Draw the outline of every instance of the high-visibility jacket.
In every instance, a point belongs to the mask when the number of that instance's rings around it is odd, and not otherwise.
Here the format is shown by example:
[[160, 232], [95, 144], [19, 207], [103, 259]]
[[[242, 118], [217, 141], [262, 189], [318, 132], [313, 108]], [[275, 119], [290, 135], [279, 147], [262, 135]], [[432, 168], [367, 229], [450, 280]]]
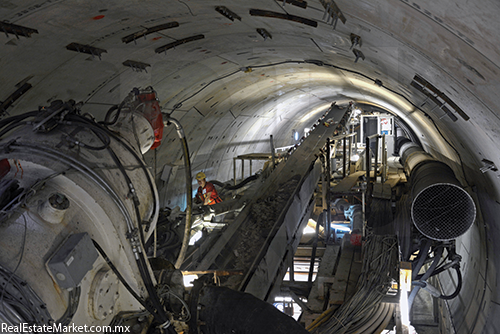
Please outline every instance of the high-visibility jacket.
[[201, 185], [198, 189], [196, 196], [203, 204], [205, 201], [206, 196], [210, 193], [211, 193], [210, 199], [209, 200], [208, 205], [211, 205], [222, 202], [222, 200], [219, 196], [213, 184], [209, 182], [206, 182], [205, 187], [202, 188]]

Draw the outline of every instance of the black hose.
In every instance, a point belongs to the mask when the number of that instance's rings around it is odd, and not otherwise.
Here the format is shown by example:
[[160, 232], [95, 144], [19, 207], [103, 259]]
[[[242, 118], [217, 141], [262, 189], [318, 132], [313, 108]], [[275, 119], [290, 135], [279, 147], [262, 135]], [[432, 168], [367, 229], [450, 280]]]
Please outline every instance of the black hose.
[[0, 121], [0, 128], [2, 128], [8, 124], [10, 123], [17, 122], [18, 122], [32, 116], [36, 116], [39, 115], [39, 111], [31, 111], [33, 112], [28, 112], [20, 115], [14, 116], [1, 120]]
[[186, 214], [186, 224], [184, 233], [183, 240], [180, 252], [175, 264], [175, 268], [180, 268], [185, 258], [189, 244], [190, 233], [192, 222], [192, 194], [191, 171], [190, 159], [187, 141], [184, 135], [181, 139], [183, 148], [184, 158], [185, 164], [187, 201]]
[[140, 273], [150, 298], [151, 305], [147, 303], [134, 291], [111, 261], [99, 244], [94, 239], [93, 241], [94, 245], [98, 251], [115, 274], [125, 287], [138, 302], [160, 322], [160, 324], [170, 323], [167, 315], [155, 290], [145, 262], [142, 253], [136, 259]]
[[209, 182], [222, 188], [228, 187], [229, 185], [225, 183], [215, 180], [210, 180], [207, 182]]
[[67, 308], [65, 312], [55, 323], [59, 323], [63, 326], [68, 326], [71, 321], [78, 308], [80, 298], [81, 294], [81, 290], [80, 285], [69, 291], [68, 298], [68, 304]]
[[225, 186], [224, 189], [231, 190], [235, 190], [240, 188], [253, 181], [257, 180], [259, 178], [259, 174], [255, 174], [248, 177], [242, 181], [238, 184], [233, 186]]
[[184, 234], [181, 249], [179, 253], [178, 257], [175, 263], [175, 268], [180, 268], [185, 258], [189, 244], [190, 235], [192, 223], [192, 209], [193, 203], [192, 192], [192, 185], [191, 168], [190, 157], [187, 140], [183, 129], [179, 121], [175, 119], [170, 117], [169, 115], [165, 115], [164, 124], [166, 121], [166, 125], [174, 124], [176, 128], [177, 134], [181, 141], [184, 159], [185, 170], [186, 188], [186, 200], [187, 204], [186, 209], [186, 214]]
[[156, 207], [158, 200], [158, 196], [154, 189], [156, 189], [154, 185], [147, 167], [144, 161], [130, 145], [117, 135], [106, 128], [99, 125], [85, 118], [85, 123], [98, 129], [106, 133], [106, 135], [110, 137], [122, 145], [128, 152], [132, 154], [137, 161], [141, 167], [144, 173], [147, 180], [148, 180], [148, 184], [154, 197], [154, 204], [155, 206], [153, 212], [157, 211], [159, 209]]
[[121, 274], [119, 271], [109, 258], [97, 241], [93, 240], [92, 241], [93, 243], [96, 248], [100, 254], [106, 262], [112, 271], [113, 271], [120, 281], [135, 299], [149, 311], [150, 311], [150, 307], [146, 303], [132, 288]]
[[151, 314], [160, 322], [160, 326], [170, 328], [170, 323], [169, 318], [156, 291], [149, 272], [145, 258], [145, 254], [140, 249], [144, 249], [145, 241], [144, 232], [141, 225], [142, 221], [140, 214], [139, 207], [140, 204], [134, 187], [132, 182], [119, 158], [111, 147], [108, 147], [107, 150], [124, 177], [132, 195], [136, 217], [140, 238], [141, 245], [137, 248], [136, 259], [137, 265], [150, 299], [156, 311]]
[[[154, 288], [144, 257], [143, 251], [136, 253], [136, 259], [139, 271], [144, 282], [146, 289], [157, 312], [152, 313], [162, 326], [171, 327], [168, 317]], [[79, 170], [94, 173], [89, 167], [76, 160], [73, 158], [63, 154], [64, 157], [68, 160], [69, 164]], [[61, 153], [47, 147], [42, 148], [38, 147], [36, 153], [43, 155], [44, 151], [49, 155], [57, 154], [61, 154]], [[105, 183], [106, 186], [105, 191], [111, 191], [111, 195], [116, 195], [107, 183]], [[31, 146], [24, 144], [22, 147], [17, 144], [15, 146], [26, 148], [34, 148], [38, 146]], [[95, 179], [100, 181], [100, 178]], [[138, 222], [140, 225], [140, 218]]]
[[[116, 123], [121, 112], [121, 107], [120, 105], [120, 109], [118, 105], [114, 105], [106, 113], [104, 121], [100, 122], [99, 123], [99, 124], [108, 125], [112, 125]], [[116, 110], [118, 110], [117, 111], [113, 120], [112, 121], [108, 121], [111, 115], [111, 113]]]
[[[140, 204], [138, 199], [132, 182], [119, 158], [111, 147], [106, 148], [110, 155], [124, 177], [131, 193], [133, 197], [134, 208], [139, 232], [141, 245], [139, 247], [139, 251], [136, 254], [136, 260], [138, 268], [151, 301], [156, 311], [152, 313], [162, 326], [170, 327], [170, 322], [159, 297], [154, 287], [147, 265], [144, 252], [140, 251], [142, 249], [144, 249], [145, 241], [143, 229], [141, 225], [142, 221], [139, 210], [139, 206]], [[98, 131], [103, 131], [102, 128], [90, 121], [85, 119], [85, 123]]]
[[[422, 280], [427, 280], [431, 275], [434, 271], [440, 260], [443, 253], [444, 249], [443, 247], [439, 247], [434, 253], [434, 259], [431, 265], [422, 278]], [[408, 307], [410, 311], [415, 298], [420, 288], [419, 286], [415, 286], [412, 290], [408, 299]]]
[[419, 257], [416, 264], [413, 266], [412, 271], [412, 280], [416, 280], [416, 278], [428, 255], [428, 252], [432, 243], [430, 239], [426, 239], [424, 246], [420, 249], [419, 253]]
[[[103, 143], [103, 145], [101, 146], [92, 146], [84, 143], [78, 140], [72, 136], [70, 135], [65, 136], [68, 140], [72, 140], [74, 144], [89, 150], [98, 151], [103, 150], [108, 148], [111, 143], [111, 140], [108, 134], [98, 127], [94, 128], [91, 128], [90, 131], [94, 133]], [[88, 128], [87, 123], [79, 122], [81, 121], [77, 120], [76, 123], [80, 123]], [[75, 121], [71, 121], [68, 125], [74, 125]]]
[[453, 294], [449, 295], [441, 295], [439, 298], [446, 300], [450, 300], [455, 298], [456, 297], [457, 297], [461, 290], [462, 286], [462, 277], [460, 269], [461, 268], [457, 265], [453, 267], [456, 271], [458, 279], [457, 286]]
[[28, 122], [19, 122], [15, 123], [12, 123], [10, 124], [1, 131], [0, 132], [0, 138], [4, 136], [4, 135], [17, 127], [22, 126], [28, 124]]

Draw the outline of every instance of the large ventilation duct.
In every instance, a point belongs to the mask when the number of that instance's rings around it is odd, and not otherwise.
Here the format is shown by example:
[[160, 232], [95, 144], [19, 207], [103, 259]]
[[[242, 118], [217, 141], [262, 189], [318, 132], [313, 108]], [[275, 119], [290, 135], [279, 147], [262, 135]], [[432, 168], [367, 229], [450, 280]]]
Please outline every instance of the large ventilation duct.
[[402, 139], [400, 149], [401, 162], [410, 178], [412, 202], [411, 209], [411, 215], [413, 222], [418, 230], [427, 237], [436, 240], [445, 241], [457, 238], [465, 233], [475, 221], [476, 209], [473, 199], [462, 187], [449, 166], [442, 162], [438, 161], [416, 144], [407, 140]]

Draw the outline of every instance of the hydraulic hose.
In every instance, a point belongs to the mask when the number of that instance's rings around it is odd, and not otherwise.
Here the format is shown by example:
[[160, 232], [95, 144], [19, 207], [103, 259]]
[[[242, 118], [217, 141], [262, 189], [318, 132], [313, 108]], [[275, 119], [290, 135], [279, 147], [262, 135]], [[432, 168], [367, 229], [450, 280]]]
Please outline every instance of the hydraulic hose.
[[[435, 252], [434, 255], [435, 253], [434, 259], [431, 265], [422, 278], [422, 280], [426, 281], [431, 275], [433, 273], [439, 262], [443, 253], [444, 249], [443, 247], [439, 247]], [[415, 286], [412, 290], [408, 299], [408, 304], [409, 310], [411, 310], [412, 304], [417, 294], [421, 287], [419, 286]]]
[[441, 295], [439, 298], [446, 300], [455, 299], [453, 298], [457, 297], [461, 290], [462, 286], [462, 277], [460, 269], [461, 268], [457, 265], [453, 267], [456, 271], [458, 279], [457, 285], [456, 289], [454, 293], [450, 295]]
[[259, 174], [255, 174], [248, 177], [242, 181], [238, 184], [233, 186], [229, 185], [230, 186], [225, 185], [224, 188], [224, 189], [231, 190], [235, 190], [240, 188], [253, 181], [257, 180], [259, 178]]
[[115, 274], [120, 281], [133, 297], [151, 313], [151, 310], [149, 306], [133, 289], [128, 283], [113, 263], [99, 244], [94, 240], [92, 240], [93, 243], [97, 250], [104, 259], [110, 268]]
[[419, 257], [417, 261], [414, 265], [412, 269], [412, 279], [415, 280], [417, 276], [427, 257], [427, 255], [432, 243], [430, 239], [426, 239], [426, 240], [419, 252]]
[[461, 290], [462, 286], [462, 276], [461, 274], [459, 265], [457, 265], [453, 267], [456, 270], [458, 279], [457, 286], [454, 292], [450, 295], [443, 295], [438, 289], [427, 282], [421, 280], [412, 282], [412, 285], [426, 290], [427, 291], [434, 297], [446, 300], [450, 300], [455, 298], [456, 297], [457, 297]]
[[[79, 171], [88, 176], [107, 193], [108, 193], [123, 214], [130, 232], [134, 230], [133, 222], [131, 217], [123, 202], [107, 182], [102, 179], [98, 174], [86, 165], [70, 156], [48, 147], [42, 147], [33, 145], [16, 143], [8, 146], [11, 149], [16, 149], [28, 151], [41, 156], [49, 157], [67, 164]], [[144, 254], [141, 250], [141, 245], [137, 245], [138, 252], [135, 253], [135, 256], [138, 268], [151, 301], [157, 312], [152, 313], [164, 329], [171, 333], [175, 333], [171, 325], [167, 315], [155, 290], [153, 283], [149, 274], [146, 262], [144, 258]]]
[[175, 125], [177, 132], [182, 144], [185, 168], [186, 184], [186, 199], [187, 203], [186, 212], [186, 218], [184, 235], [182, 244], [180, 252], [175, 265], [176, 268], [179, 269], [183, 262], [185, 258], [189, 244], [192, 222], [192, 192], [191, 169], [190, 159], [187, 141], [185, 134], [181, 125], [179, 121], [171, 117], [167, 114], [164, 119], [164, 123], [167, 127], [171, 123]]

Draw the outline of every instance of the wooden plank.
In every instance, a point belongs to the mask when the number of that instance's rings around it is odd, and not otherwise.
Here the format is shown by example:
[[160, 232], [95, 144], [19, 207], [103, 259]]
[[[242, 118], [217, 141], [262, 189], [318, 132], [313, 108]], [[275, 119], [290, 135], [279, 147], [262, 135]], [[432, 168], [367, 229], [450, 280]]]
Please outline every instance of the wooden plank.
[[349, 192], [353, 186], [355, 186], [358, 181], [359, 177], [366, 174], [367, 173], [363, 171], [359, 171], [352, 174], [351, 174], [340, 181], [337, 185], [333, 187], [331, 191], [335, 193]]
[[337, 269], [335, 274], [334, 279], [330, 292], [329, 305], [338, 305], [342, 304], [345, 300], [348, 281], [350, 271], [353, 258], [354, 251], [353, 247], [343, 247], [341, 255]]
[[398, 169], [398, 170], [394, 172], [389, 174], [387, 179], [385, 183], [388, 184], [393, 188], [399, 183], [402, 182], [407, 182], [406, 177], [403, 170], [402, 169]]
[[[295, 253], [295, 257], [311, 257], [312, 253], [312, 246], [299, 246], [296, 251]], [[318, 257], [322, 257], [325, 251], [325, 248], [323, 247], [317, 247], [316, 252], [316, 256]]]
[[358, 280], [362, 270], [361, 248], [360, 246], [354, 248], [353, 260], [351, 265], [351, 269], [349, 275], [348, 284], [347, 282], [346, 299], [348, 299], [349, 298], [356, 293], [357, 289], [356, 290]]
[[320, 299], [323, 299], [325, 292], [325, 283], [334, 283], [333, 277], [335, 267], [339, 259], [340, 249], [340, 245], [327, 245], [325, 253], [320, 264], [316, 278], [316, 282], [318, 289], [318, 294]]
[[340, 245], [328, 245], [325, 251], [325, 253], [319, 266], [317, 275], [308, 297], [308, 301], [307, 305], [312, 312], [322, 313], [325, 302], [325, 284], [328, 283], [332, 284], [334, 279], [333, 278], [334, 275], [333, 272], [338, 260], [340, 252]]

